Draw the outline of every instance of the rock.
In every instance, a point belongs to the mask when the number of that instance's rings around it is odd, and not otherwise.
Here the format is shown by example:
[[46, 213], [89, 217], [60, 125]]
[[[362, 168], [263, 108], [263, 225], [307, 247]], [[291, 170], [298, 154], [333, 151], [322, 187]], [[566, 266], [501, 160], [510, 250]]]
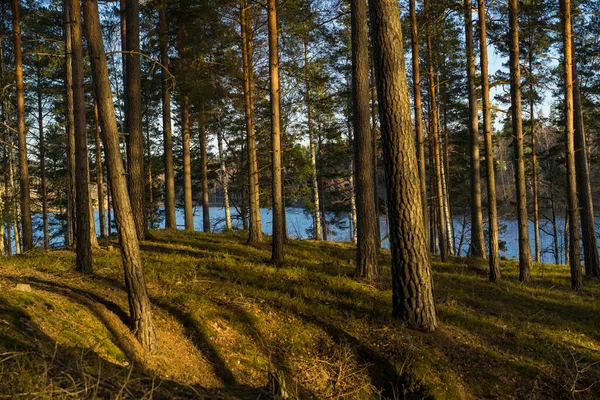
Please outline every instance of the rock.
[[22, 284], [20, 283], [19, 285], [18, 283], [14, 289], [18, 291], [25, 292], [31, 292], [32, 290], [31, 286], [28, 284]]

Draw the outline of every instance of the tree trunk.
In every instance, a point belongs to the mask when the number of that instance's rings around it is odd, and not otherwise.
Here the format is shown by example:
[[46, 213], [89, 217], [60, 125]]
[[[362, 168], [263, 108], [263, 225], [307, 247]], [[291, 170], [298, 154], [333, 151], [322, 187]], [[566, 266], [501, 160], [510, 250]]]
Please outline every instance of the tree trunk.
[[103, 172], [102, 153], [100, 141], [100, 136], [99, 115], [97, 102], [94, 94], [94, 124], [95, 140], [96, 162], [97, 190], [99, 215], [100, 233], [100, 237], [105, 238], [107, 237], [106, 223], [105, 204], [104, 191]]
[[574, 57], [572, 45], [571, 4], [570, 0], [561, 0], [562, 24], [562, 31], [564, 51], [564, 57], [565, 109], [566, 160], [567, 180], [567, 203], [570, 223], [569, 224], [569, 262], [571, 273], [571, 285], [573, 290], [579, 290], [582, 284], [582, 276], [580, 262], [579, 212], [578, 207], [577, 191], [576, 168], [574, 135], [573, 72], [573, 61]]
[[153, 325], [151, 309], [142, 268], [141, 257], [136, 229], [128, 194], [124, 168], [121, 156], [116, 120], [114, 112], [113, 97], [110, 85], [105, 51], [102, 39], [102, 33], [98, 9], [96, 0], [84, 0], [84, 12], [90, 56], [92, 67], [92, 76], [97, 92], [98, 105], [102, 127], [102, 133], [109, 178], [115, 210], [125, 276], [125, 281], [128, 294], [131, 328], [145, 350], [155, 352], [157, 347], [155, 330]]
[[509, 12], [510, 38], [510, 81], [512, 124], [515, 167], [515, 180], [517, 203], [519, 244], [519, 255], [520, 281], [523, 282], [529, 281], [531, 264], [531, 253], [528, 229], [526, 180], [525, 172], [523, 142], [522, 115], [521, 84], [521, 75], [519, 57], [519, 32], [517, 0], [508, 0]]
[[191, 161], [190, 148], [191, 144], [190, 133], [189, 110], [189, 99], [187, 95], [182, 95], [180, 107], [181, 107], [181, 128], [183, 147], [183, 172], [184, 194], [184, 218], [185, 230], [194, 231], [192, 191], [191, 166]]
[[[374, 66], [371, 61], [371, 85], [370, 89], [371, 93], [371, 110], [372, 130], [373, 152], [373, 182], [374, 198], [376, 221], [376, 235], [378, 247], [381, 247], [380, 209], [379, 199], [378, 178], [379, 177], [378, 170], [379, 157], [378, 156], [378, 138], [379, 134], [376, 101], [376, 95]], [[425, 207], [424, 216], [426, 213], [427, 207], [426, 198], [424, 203]]]
[[129, 191], [137, 235], [140, 240], [144, 240], [148, 232], [146, 209], [146, 201], [144, 167], [143, 135], [142, 124], [141, 82], [140, 39], [139, 12], [139, 0], [126, 0], [126, 49], [127, 53], [126, 72], [126, 90], [127, 95], [126, 112], [127, 139], [127, 150]]
[[583, 241], [585, 276], [600, 277], [600, 264], [595, 226], [593, 198], [591, 188], [589, 166], [585, 131], [583, 117], [581, 96], [576, 59], [576, 48], [572, 39], [573, 100], [574, 112], [574, 132], [575, 162], [578, 198], [581, 211], [582, 237]]
[[470, 150], [471, 209], [471, 235], [470, 256], [486, 258], [481, 201], [480, 154], [479, 128], [477, 98], [476, 85], [475, 81], [476, 77], [474, 47], [472, 12], [472, 7], [471, 0], [464, 0], [465, 32], [467, 71], [469, 111]]
[[374, 185], [373, 143], [370, 122], [369, 89], [369, 70], [368, 27], [367, 6], [365, 0], [351, 0], [352, 47], [352, 83], [353, 119], [355, 176], [357, 245], [356, 266], [356, 275], [372, 280], [380, 275], [378, 262], [379, 250], [379, 239], [377, 235], [377, 225], [378, 221], [373, 193], [375, 192]]
[[16, 83], [18, 123], [19, 160], [20, 190], [20, 202], [22, 231], [23, 251], [28, 251], [33, 249], [33, 235], [30, 196], [29, 167], [27, 157], [27, 143], [25, 113], [25, 105], [23, 79], [23, 71], [20, 21], [18, 0], [12, 0], [11, 3], [13, 14], [14, 53], [14, 58], [16, 74]]
[[47, 187], [45, 157], [44, 128], [41, 83], [41, 69], [39, 66], [37, 70], [38, 75], [37, 90], [37, 101], [38, 121], [39, 143], [40, 166], [41, 178], [42, 214], [43, 223], [44, 249], [49, 249], [49, 236], [48, 213], [47, 191]]
[[410, 115], [410, 106], [403, 54], [400, 14], [396, 0], [369, 0], [377, 86], [378, 90], [379, 108], [388, 198], [388, 215], [390, 227], [390, 241], [392, 256], [393, 314], [407, 323], [410, 327], [432, 331], [436, 328], [437, 320], [430, 269], [430, 262], [423, 215], [418, 165], [415, 150], [415, 140]]
[[500, 279], [498, 229], [498, 222], [496, 192], [496, 185], [494, 163], [490, 96], [488, 64], [486, 21], [485, 0], [478, 0], [478, 12], [480, 27], [479, 31], [480, 35], [480, 56], [482, 88], [482, 101], [484, 128], [485, 154], [486, 161], [487, 183], [488, 206], [489, 232], [488, 242], [489, 248], [489, 266], [490, 270], [489, 277], [490, 281], [494, 282]]
[[68, 182], [67, 205], [67, 239], [65, 244], [68, 246], [73, 246], [76, 232], [76, 227], [75, 223], [76, 219], [75, 211], [76, 197], [75, 172], [75, 146], [74, 125], [73, 108], [72, 77], [72, 53], [71, 30], [72, 21], [69, 15], [70, 12], [67, 0], [63, 0], [65, 27], [65, 108], [66, 134], [67, 138], [66, 142], [67, 158], [66, 162], [67, 166]]
[[305, 99], [307, 110], [307, 125], [309, 136], [311, 171], [312, 169], [312, 181], [314, 209], [314, 240], [322, 240], [321, 225], [321, 219], [319, 203], [319, 187], [317, 177], [316, 148], [313, 127], [312, 112], [311, 93], [310, 80], [308, 68], [309, 63], [308, 44], [308, 39], [305, 39], [304, 44], [304, 64], [305, 86]]
[[[533, 222], [534, 226], [535, 260], [536, 262], [540, 262], [541, 255], [539, 227], [539, 202], [538, 189], [537, 166], [536, 141], [534, 104], [533, 89], [533, 84], [531, 84], [530, 89], [532, 96], [530, 101], [531, 143], [532, 182]], [[531, 56], [530, 57], [530, 69], [532, 69], [532, 65]]]
[[87, 129], [85, 109], [84, 75], [83, 52], [82, 21], [80, 4], [78, 0], [66, 0], [70, 7], [71, 35], [72, 46], [73, 100], [74, 127], [75, 133], [75, 159], [76, 195], [77, 232], [76, 249], [76, 269], [83, 273], [89, 274], [93, 273], [92, 258], [90, 208], [88, 151], [87, 144]]
[[225, 218], [227, 232], [232, 230], [232, 224], [230, 208], [229, 193], [228, 173], [225, 160], [223, 144], [223, 136], [220, 109], [217, 113], [217, 137], [219, 154], [219, 158], [221, 177], [221, 181], [223, 189], [224, 200]]
[[203, 217], [203, 232], [211, 232], [210, 213], [209, 193], [208, 170], [207, 141], [207, 136], [205, 124], [205, 112], [204, 103], [202, 103], [200, 110], [200, 147], [201, 155], [202, 177], [202, 191], [203, 199], [202, 203]]
[[428, 10], [429, 6], [427, 0], [425, 0], [426, 24], [426, 37], [428, 52], [429, 76], [429, 89], [431, 105], [431, 119], [432, 145], [436, 187], [436, 195], [437, 217], [439, 240], [440, 253], [442, 262], [448, 262], [448, 248], [445, 216], [444, 209], [444, 199], [442, 169], [442, 162], [440, 150], [439, 131], [436, 96], [434, 71], [433, 66], [434, 61], [433, 56], [431, 32], [429, 16]]
[[423, 131], [422, 104], [421, 97], [421, 84], [419, 60], [418, 30], [416, 12], [416, 0], [409, 0], [409, 8], [411, 23], [411, 39], [413, 82], [414, 110], [414, 122], [417, 145], [417, 156], [419, 167], [419, 172], [420, 184], [424, 223], [426, 231], [428, 230], [427, 201], [427, 189], [425, 151], [425, 141]]
[[280, 101], [279, 68], [278, 40], [277, 23], [277, 15], [276, 0], [268, 0], [268, 20], [269, 42], [270, 97], [271, 113], [272, 162], [272, 198], [273, 214], [272, 257], [272, 261], [275, 266], [281, 265], [284, 261], [283, 244], [284, 240], [282, 174], [281, 156]]
[[255, 244], [262, 241], [262, 234], [260, 210], [260, 196], [259, 177], [254, 120], [254, 76], [252, 58], [252, 37], [253, 37], [250, 6], [248, 6], [246, 0], [240, 0], [240, 18], [241, 28], [242, 50], [245, 113], [248, 160], [249, 188], [249, 200], [250, 218], [248, 244]]
[[162, 85], [162, 108], [164, 152], [165, 187], [164, 200], [165, 212], [166, 216], [165, 221], [165, 225], [166, 229], [177, 229], [176, 221], [175, 204], [174, 170], [173, 159], [173, 148], [171, 118], [171, 97], [170, 93], [171, 81], [171, 76], [168, 70], [169, 64], [167, 33], [168, 29], [167, 20], [167, 1], [163, 0], [159, 7], [159, 36], [161, 60], [162, 67], [161, 71]]

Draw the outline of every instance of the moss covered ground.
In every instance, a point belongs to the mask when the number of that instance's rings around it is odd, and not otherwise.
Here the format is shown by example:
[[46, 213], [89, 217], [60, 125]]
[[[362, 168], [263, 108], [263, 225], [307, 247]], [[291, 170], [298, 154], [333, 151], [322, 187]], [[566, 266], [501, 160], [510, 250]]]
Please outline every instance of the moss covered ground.
[[[74, 272], [74, 253], [66, 250], [44, 251], [0, 260], [0, 398], [239, 398], [246, 399], [269, 398], [268, 383], [283, 382], [293, 397], [325, 399], [414, 398], [467, 399], [493, 398], [600, 399], [600, 281], [587, 281], [580, 293], [571, 292], [567, 266], [535, 264], [531, 283], [519, 284], [517, 264], [511, 261], [502, 262], [502, 282], [488, 283], [485, 260], [454, 258], [448, 263], [433, 262], [433, 274], [440, 328], [432, 334], [409, 330], [391, 316], [390, 255], [382, 251], [383, 280], [373, 284], [352, 278], [355, 249], [349, 244], [291, 240], [286, 246], [286, 264], [278, 270], [269, 265], [270, 246], [267, 242], [255, 247], [248, 246], [242, 233], [222, 234], [152, 231], [152, 239], [142, 243], [145, 272], [154, 312], [160, 348], [157, 354], [144, 354], [127, 328], [127, 300], [122, 275], [120, 255], [113, 242], [94, 252], [95, 275], [86, 277]], [[17, 283], [30, 284], [32, 292], [14, 290]]]

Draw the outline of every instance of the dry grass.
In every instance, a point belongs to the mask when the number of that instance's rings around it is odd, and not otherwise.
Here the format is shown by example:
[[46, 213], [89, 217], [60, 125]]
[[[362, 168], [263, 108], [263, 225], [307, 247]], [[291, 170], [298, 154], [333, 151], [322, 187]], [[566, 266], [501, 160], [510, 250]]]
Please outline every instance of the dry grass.
[[[434, 262], [434, 281], [441, 328], [432, 334], [410, 331], [391, 317], [391, 290], [387, 283], [370, 284], [352, 279], [354, 251], [351, 245], [292, 240], [286, 247], [286, 264], [278, 270], [268, 265], [269, 243], [249, 248], [240, 234], [212, 234], [154, 231], [152, 240], [142, 244], [149, 291], [152, 298], [160, 346], [158, 355], [144, 355], [127, 330], [127, 306], [118, 251], [98, 251], [95, 255], [95, 276], [86, 278], [73, 272], [74, 255], [67, 251], [40, 252], [6, 260], [0, 264], [0, 397], [61, 398], [266, 398], [265, 386], [280, 379], [296, 397], [325, 399], [406, 398], [598, 398], [600, 386], [600, 283], [587, 281], [583, 291], [576, 294], [569, 290], [568, 270], [563, 266], [534, 266], [532, 283], [520, 286], [515, 263], [503, 263], [503, 281], [492, 285], [485, 278], [485, 262], [458, 258], [447, 264]], [[34, 290], [29, 294], [12, 290], [16, 283], [29, 283]], [[389, 253], [383, 252], [384, 276], [389, 276]]]

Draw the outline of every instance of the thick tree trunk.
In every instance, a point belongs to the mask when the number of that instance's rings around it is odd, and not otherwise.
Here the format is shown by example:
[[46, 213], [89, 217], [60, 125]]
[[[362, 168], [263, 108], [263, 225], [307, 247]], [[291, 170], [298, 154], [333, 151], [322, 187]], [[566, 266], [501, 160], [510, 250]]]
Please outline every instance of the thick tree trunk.
[[419, 172], [421, 195], [424, 220], [426, 232], [428, 230], [427, 201], [427, 189], [425, 151], [425, 141], [423, 131], [422, 104], [421, 97], [421, 84], [419, 58], [418, 31], [415, 0], [409, 0], [409, 8], [411, 23], [411, 45], [413, 80], [414, 112], [414, 122], [417, 145], [417, 156], [419, 167]]
[[14, 57], [16, 76], [17, 109], [18, 117], [19, 166], [20, 188], [20, 197], [21, 219], [22, 231], [23, 251], [28, 251], [33, 249], [33, 237], [30, 195], [29, 168], [27, 157], [27, 142], [26, 131], [25, 108], [22, 55], [20, 21], [18, 0], [12, 0], [11, 3], [13, 15]]
[[429, 75], [428, 80], [431, 105], [431, 119], [432, 145], [435, 176], [436, 199], [438, 231], [440, 253], [442, 262], [448, 262], [448, 248], [446, 226], [444, 204], [443, 177], [442, 176], [442, 159], [440, 150], [439, 129], [435, 84], [435, 79], [433, 65], [434, 60], [433, 55], [430, 21], [428, 11], [429, 6], [427, 0], [425, 0], [426, 17], [426, 37], [428, 52]]
[[314, 240], [322, 240], [322, 236], [321, 219], [319, 203], [319, 187], [317, 177], [316, 146], [313, 128], [312, 112], [311, 93], [309, 70], [308, 38], [304, 40], [304, 65], [305, 87], [305, 101], [307, 109], [307, 127], [309, 135], [310, 157], [312, 176], [312, 182], [314, 209]]
[[515, 167], [515, 180], [517, 203], [519, 248], [519, 255], [520, 281], [523, 282], [529, 281], [531, 264], [531, 253], [528, 229], [527, 204], [527, 195], [525, 169], [524, 159], [522, 117], [521, 84], [521, 75], [519, 57], [519, 32], [517, 0], [508, 0], [509, 12], [510, 38], [510, 85], [513, 139]]
[[[567, 177], [567, 203], [570, 223], [569, 224], [569, 263], [571, 271], [571, 285], [573, 290], [579, 290], [582, 284], [582, 275], [580, 261], [579, 211], [578, 207], [575, 150], [574, 135], [574, 113], [573, 94], [574, 90], [573, 77], [573, 62], [574, 58], [572, 44], [571, 4], [570, 0], [561, 0], [562, 24], [562, 30], [564, 53], [564, 58], [563, 62], [564, 66], [565, 106], [566, 163]], [[595, 249], [597, 253], [597, 247]]]
[[161, 71], [162, 85], [162, 109], [164, 152], [165, 187], [164, 200], [166, 218], [165, 219], [165, 225], [166, 229], [177, 229], [176, 221], [175, 204], [174, 170], [173, 159], [173, 148], [171, 118], [171, 97], [170, 93], [171, 85], [171, 76], [168, 70], [169, 64], [167, 33], [168, 29], [167, 20], [167, 1], [163, 0], [159, 7], [159, 36], [161, 60], [162, 67]]
[[250, 219], [248, 241], [249, 244], [255, 244], [262, 241], [262, 232], [260, 210], [260, 197], [259, 176], [256, 143], [254, 120], [254, 76], [252, 58], [252, 37], [253, 37], [250, 6], [248, 6], [246, 0], [240, 0], [240, 13], [243, 69], [246, 133], [248, 157], [249, 191], [249, 205]]
[[400, 14], [396, 0], [369, 0], [380, 118], [388, 197], [388, 215], [390, 226], [390, 240], [392, 257], [393, 313], [414, 328], [432, 331], [436, 328], [437, 320], [430, 269], [430, 262], [423, 215], [418, 165], [415, 150], [415, 140], [410, 115], [410, 106], [403, 54]]
[[474, 46], [472, 12], [472, 7], [471, 0], [464, 0], [465, 32], [467, 71], [469, 110], [470, 153], [471, 213], [471, 237], [470, 256], [485, 258], [486, 254], [484, 237], [481, 198], [480, 156], [479, 127], [476, 85], [475, 81], [476, 77]]
[[202, 103], [200, 109], [200, 122], [199, 120], [200, 138], [201, 164], [202, 174], [202, 191], [203, 229], [204, 232], [211, 232], [210, 213], [209, 193], [208, 170], [207, 140], [207, 136], [205, 124], [205, 112], [204, 103]]
[[489, 277], [490, 281], [494, 282], [500, 279], [499, 253], [498, 230], [498, 223], [494, 161], [492, 131], [491, 110], [489, 82], [486, 21], [485, 0], [478, 0], [478, 12], [480, 28], [479, 30], [480, 36], [480, 54], [482, 89], [482, 101], [484, 128], [485, 154], [486, 162], [488, 206], [489, 232], [488, 242], [489, 248], [489, 266], [490, 270]]
[[268, 20], [269, 42], [270, 97], [271, 113], [272, 164], [272, 198], [273, 214], [272, 257], [272, 261], [275, 266], [281, 265], [284, 260], [283, 246], [284, 238], [282, 176], [281, 154], [280, 101], [279, 68], [278, 40], [277, 23], [277, 0], [268, 0]]
[[41, 86], [41, 71], [38, 66], [37, 108], [38, 114], [39, 150], [40, 161], [41, 183], [42, 209], [43, 231], [44, 249], [49, 249], [49, 235], [48, 212], [47, 189], [46, 169], [45, 160], [45, 144], [44, 131], [43, 110]]
[[126, 72], [126, 90], [127, 95], [126, 112], [127, 139], [128, 181], [132, 210], [136, 226], [136, 231], [139, 239], [144, 240], [148, 233], [145, 186], [142, 117], [141, 90], [140, 32], [139, 19], [139, 0], [126, 0], [126, 49], [127, 53]]
[[584, 126], [581, 95], [576, 60], [576, 50], [573, 39], [572, 50], [573, 92], [574, 120], [574, 133], [575, 161], [577, 188], [579, 203], [581, 210], [581, 227], [583, 243], [585, 272], [586, 276], [600, 277], [600, 264], [595, 226], [595, 218], [593, 200], [591, 188], [589, 166], [585, 131]]
[[94, 95], [94, 125], [95, 139], [96, 161], [97, 191], [99, 215], [100, 233], [100, 237], [105, 238], [107, 237], [106, 223], [105, 204], [104, 191], [103, 170], [102, 155], [100, 134], [99, 115], [97, 102]]
[[72, 52], [73, 94], [73, 105], [75, 140], [75, 159], [76, 195], [77, 232], [76, 249], [76, 269], [83, 273], [89, 274], [93, 272], [92, 259], [91, 226], [89, 182], [89, 175], [87, 129], [85, 107], [83, 48], [81, 8], [78, 0], [67, 0], [70, 6]]
[[183, 146], [183, 162], [184, 216], [184, 220], [185, 230], [194, 231], [193, 210], [192, 190], [191, 167], [191, 159], [190, 148], [191, 144], [190, 133], [189, 110], [189, 99], [187, 95], [183, 95], [181, 101], [181, 130]]
[[352, 47], [352, 88], [353, 110], [354, 151], [356, 195], [356, 221], [357, 241], [356, 274], [370, 280], [374, 279], [380, 275], [378, 262], [379, 250], [379, 242], [377, 226], [378, 220], [376, 213], [373, 178], [374, 174], [372, 133], [370, 124], [369, 87], [368, 21], [366, 0], [351, 0]]
[[157, 344], [151, 309], [142, 268], [142, 264], [136, 229], [128, 194], [124, 168], [121, 156], [118, 132], [112, 99], [113, 97], [108, 75], [106, 56], [102, 39], [102, 33], [98, 9], [96, 0], [84, 0], [84, 12], [92, 69], [92, 75], [97, 92], [98, 105], [102, 127], [103, 141], [107, 163], [109, 180], [113, 197], [125, 276], [125, 281], [128, 294], [131, 328], [144, 349], [152, 352], [156, 350]]

